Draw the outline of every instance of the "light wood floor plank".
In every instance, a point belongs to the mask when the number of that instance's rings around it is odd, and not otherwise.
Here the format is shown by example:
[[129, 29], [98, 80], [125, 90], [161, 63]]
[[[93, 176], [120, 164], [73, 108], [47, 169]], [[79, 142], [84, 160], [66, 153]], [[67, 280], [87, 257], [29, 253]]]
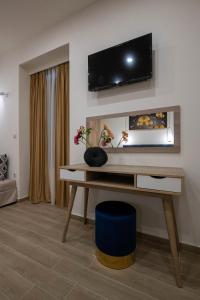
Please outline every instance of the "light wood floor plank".
[[82, 249], [71, 246], [67, 243], [63, 243], [60, 241], [56, 241], [40, 235], [37, 233], [27, 231], [23, 236], [24, 238], [25, 239], [31, 243], [44, 249], [46, 249], [52, 253], [54, 253], [61, 258], [68, 258], [75, 261], [84, 266], [89, 266], [93, 260], [94, 256], [91, 255], [86, 252], [82, 251]]
[[40, 218], [36, 213], [34, 218], [32, 215], [32, 217], [25, 213], [19, 213], [21, 212], [16, 213], [16, 210], [13, 209], [9, 207], [4, 213], [5, 214], [8, 216], [15, 218], [19, 218], [25, 222], [30, 222], [36, 225], [38, 225], [38, 224], [45, 229], [48, 229], [53, 225], [46, 222], [46, 221], [41, 218]]
[[45, 266], [50, 267], [54, 266], [56, 264], [60, 261], [60, 257], [53, 253], [47, 250], [44, 250], [44, 248], [39, 247], [33, 243], [32, 243], [24, 238], [19, 236], [16, 237], [15, 235], [8, 233], [8, 231], [0, 229], [0, 245], [4, 244], [17, 251], [29, 257]]
[[12, 224], [14, 223], [10, 222], [4, 218], [4, 220], [1, 215], [0, 224], [0, 228], [3, 229], [4, 229], [10, 232], [16, 236], [24, 234], [27, 230], [26, 228], [18, 226], [17, 224]]
[[127, 269], [119, 271], [117, 270], [112, 270], [107, 268], [103, 266], [95, 259], [92, 265], [91, 269], [106, 276], [110, 277], [130, 287], [138, 289], [143, 291], [157, 299], [164, 300], [172, 299], [181, 300], [194, 300], [195, 298], [200, 300], [200, 297], [195, 294], [185, 290], [186, 289], [181, 289], [173, 285], [168, 284], [163, 281], [153, 278], [152, 277], [150, 272], [143, 274], [135, 270], [134, 265]]
[[[159, 268], [164, 274], [168, 274], [173, 282], [173, 264], [172, 266], [170, 251], [166, 249], [164, 251], [156, 249], [155, 245], [149, 248], [148, 245], [144, 245], [139, 241], [137, 244], [136, 255], [137, 259], [137, 263], [141, 264], [143, 266], [147, 267], [152, 268], [152, 264], [155, 265], [155, 268]], [[189, 255], [183, 253], [184, 259], [181, 259], [181, 263], [183, 278], [186, 280], [193, 277], [195, 279], [199, 277], [200, 280], [200, 257], [198, 254], [194, 254], [194, 258], [191, 252]], [[89, 232], [82, 235], [79, 240], [74, 240], [73, 244], [75, 247], [83, 249], [92, 255], [95, 251], [94, 234], [93, 232]]]
[[140, 300], [155, 300], [156, 298], [150, 296], [142, 291], [140, 291], [130, 288], [126, 285], [121, 284], [118, 282], [114, 281], [109, 277], [103, 276], [99, 273], [88, 269], [77, 264], [67, 259], [63, 259], [55, 268], [56, 271], [64, 276], [69, 279], [74, 279], [81, 285], [88, 289], [90, 289], [95, 293], [99, 294], [110, 299], [117, 300], [128, 299], [132, 300], [134, 298]]
[[[5, 209], [4, 207], [0, 213], [0, 217], [4, 220], [5, 219], [10, 222], [14, 224], [18, 224], [18, 226], [20, 226], [34, 232], [40, 232], [40, 234], [44, 235], [56, 240], [61, 240], [62, 232], [61, 227], [63, 226], [56, 227], [58, 226], [50, 226], [46, 224], [46, 226], [34, 221], [33, 222], [34, 218], [30, 219], [21, 217], [20, 214], [12, 213], [12, 214]], [[76, 226], [71, 226], [69, 229], [69, 233], [68, 240], [72, 239], [83, 234], [82, 230]]]
[[[169, 245], [164, 247], [163, 247], [158, 244], [158, 248], [157, 245], [155, 243], [151, 243], [150, 241], [139, 240], [137, 244], [137, 248], [141, 253], [145, 251], [147, 255], [149, 252], [149, 254], [153, 253], [158, 255], [162, 258], [163, 257], [169, 257], [170, 259], [170, 254]], [[181, 262], [187, 265], [193, 265], [192, 267], [195, 265], [200, 267], [200, 254], [196, 253], [191, 253], [190, 251], [182, 250], [181, 251]]]
[[[47, 225], [52, 226], [56, 224], [63, 224], [63, 223], [65, 220], [65, 215], [63, 211], [63, 213], [58, 215], [56, 219], [55, 216], [55, 214], [48, 215], [48, 213], [44, 214], [43, 211], [37, 209], [33, 210], [31, 206], [27, 206], [26, 209], [24, 209], [18, 205], [17, 207], [17, 205], [15, 206], [10, 207], [8, 211], [12, 213], [19, 214], [24, 217], [27, 218], [28, 216], [31, 220], [33, 218], [38, 221], [42, 224], [46, 224]], [[48, 210], [48, 207], [47, 208]]]
[[44, 290], [48, 293], [54, 296], [58, 299], [63, 299], [64, 296], [68, 294], [69, 290], [73, 287], [74, 283], [72, 280], [68, 280], [62, 276], [55, 272], [49, 268], [47, 268], [42, 265], [6, 246], [2, 245], [0, 247], [0, 262], [4, 261], [3, 262], [16, 272], [39, 287]]
[[4, 293], [0, 291], [0, 299], [3, 300], [9, 300], [9, 298], [4, 294], [2, 294]]
[[47, 293], [41, 289], [37, 287], [35, 287], [33, 288], [22, 297], [22, 300], [48, 300], [46, 299], [51, 300], [56, 300], [56, 298], [55, 298], [51, 295]]
[[16, 272], [11, 268], [10, 268], [5, 264], [1, 261], [0, 262], [0, 291], [10, 299], [14, 300], [18, 300], [29, 290], [33, 287], [33, 284], [29, 281], [24, 278]]
[[104, 297], [103, 297], [99, 295], [95, 294], [90, 290], [86, 289], [83, 287], [79, 285], [76, 285], [69, 294], [66, 298], [66, 300], [104, 300], [109, 299]]
[[141, 300], [200, 300], [200, 254], [186, 250], [182, 251], [182, 268], [184, 289], [180, 289], [176, 287], [172, 273], [172, 268], [168, 243], [159, 244], [155, 241], [148, 238], [137, 239], [137, 254], [136, 263], [128, 269], [119, 271], [108, 269], [98, 263], [95, 258], [94, 227], [73, 219], [70, 222], [68, 239], [66, 244], [60, 243], [65, 220], [65, 212], [61, 209], [45, 204], [32, 205], [28, 200], [20, 203], [0, 209], [0, 300], [46, 300], [65, 299], [73, 300], [112, 299], [126, 300], [130, 299]]
[[24, 227], [25, 229], [27, 224], [27, 229], [39, 230], [39, 231], [43, 229], [44, 231], [45, 229], [48, 230], [49, 228], [50, 227], [46, 224], [44, 224], [44, 226], [41, 224], [39, 224], [32, 218], [33, 219], [21, 217], [20, 214], [13, 213], [12, 211], [8, 210], [7, 211], [7, 207], [5, 208], [1, 208], [0, 214], [2, 219], [4, 220], [4, 219], [9, 221], [13, 223], [23, 227]]

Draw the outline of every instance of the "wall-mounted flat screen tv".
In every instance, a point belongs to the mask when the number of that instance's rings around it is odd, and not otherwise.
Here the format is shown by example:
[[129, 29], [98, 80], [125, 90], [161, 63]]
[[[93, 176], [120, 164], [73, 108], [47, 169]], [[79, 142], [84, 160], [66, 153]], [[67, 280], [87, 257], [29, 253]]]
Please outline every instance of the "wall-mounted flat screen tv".
[[150, 33], [121, 44], [96, 53], [92, 54], [88, 56], [88, 91], [97, 91], [109, 88], [146, 80], [152, 77], [152, 34]]

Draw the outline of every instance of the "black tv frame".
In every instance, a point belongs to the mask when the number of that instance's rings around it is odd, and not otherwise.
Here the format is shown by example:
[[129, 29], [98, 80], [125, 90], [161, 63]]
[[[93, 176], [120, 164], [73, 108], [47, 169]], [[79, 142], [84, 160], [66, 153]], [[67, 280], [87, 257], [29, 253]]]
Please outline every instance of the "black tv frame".
[[[152, 78], [153, 74], [152, 69], [152, 33], [149, 33], [127, 41], [117, 45], [107, 48], [89, 55], [88, 58], [88, 91], [95, 92], [103, 90], [121, 86], [128, 85], [139, 82], [144, 81], [145, 81]], [[121, 82], [116, 84], [117, 83], [111, 83], [107, 85], [102, 86], [93, 88], [91, 89], [89, 85], [89, 57], [93, 55], [98, 54], [107, 50], [111, 50], [117, 47], [120, 47], [133, 41], [143, 37], [147, 35], [150, 35], [151, 37], [150, 57], [151, 61], [151, 69], [149, 75], [140, 77], [134, 78], [130, 80]]]

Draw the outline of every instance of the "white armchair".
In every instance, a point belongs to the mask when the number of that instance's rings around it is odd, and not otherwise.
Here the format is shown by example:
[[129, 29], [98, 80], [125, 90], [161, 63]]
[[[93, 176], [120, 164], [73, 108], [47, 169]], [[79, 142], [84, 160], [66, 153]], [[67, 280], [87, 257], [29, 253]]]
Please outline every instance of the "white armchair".
[[17, 201], [17, 193], [16, 182], [17, 181], [8, 179], [8, 158], [6, 154], [0, 154], [0, 207]]
[[14, 180], [5, 179], [7, 180], [0, 181], [0, 207], [1, 207], [5, 205], [13, 203], [17, 201], [17, 194], [16, 181]]

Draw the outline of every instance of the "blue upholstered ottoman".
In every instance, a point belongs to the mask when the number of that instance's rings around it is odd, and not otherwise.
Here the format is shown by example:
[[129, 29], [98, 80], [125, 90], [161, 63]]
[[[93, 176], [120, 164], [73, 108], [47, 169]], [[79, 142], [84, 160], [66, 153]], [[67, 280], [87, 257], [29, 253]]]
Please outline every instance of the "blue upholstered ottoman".
[[114, 201], [106, 201], [101, 203], [96, 206], [96, 256], [99, 261], [104, 265], [111, 268], [116, 269], [123, 269], [129, 266], [134, 263], [134, 253], [136, 246], [136, 211], [134, 207], [129, 204], [124, 202]]

